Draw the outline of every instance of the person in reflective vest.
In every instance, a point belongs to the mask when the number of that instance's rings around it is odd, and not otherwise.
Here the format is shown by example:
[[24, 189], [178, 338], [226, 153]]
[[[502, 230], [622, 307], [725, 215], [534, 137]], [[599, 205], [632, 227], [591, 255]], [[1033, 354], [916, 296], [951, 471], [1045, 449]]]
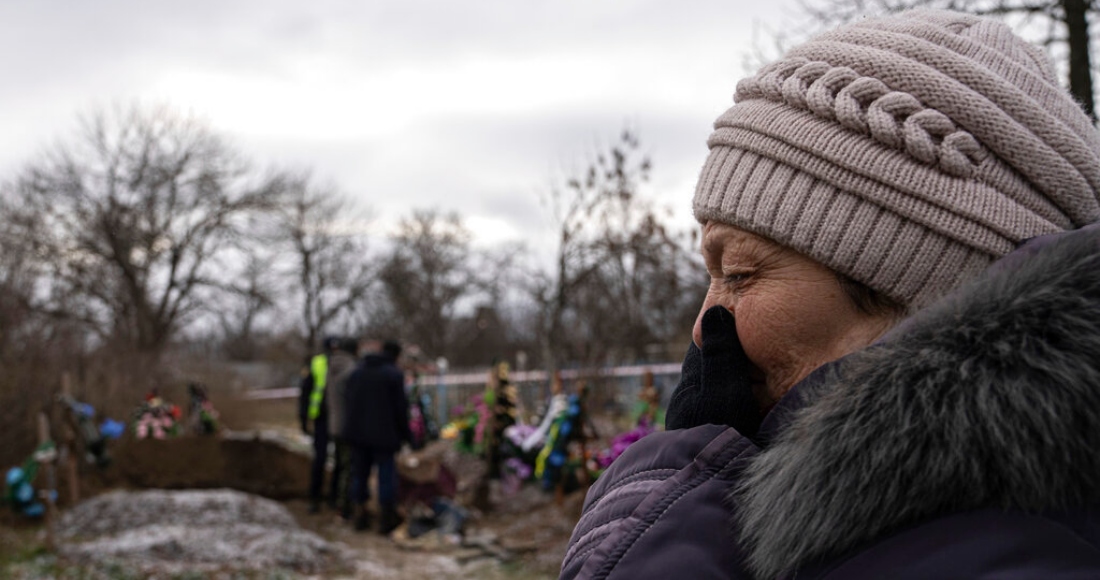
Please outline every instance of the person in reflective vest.
[[[310, 500], [310, 513], [317, 513], [320, 509], [330, 437], [329, 419], [325, 396], [326, 392], [329, 358], [340, 344], [339, 337], [329, 336], [323, 340], [323, 352], [314, 356], [309, 362], [308, 373], [304, 371], [300, 385], [299, 414], [303, 431], [312, 436], [314, 457], [311, 465], [309, 494]], [[337, 478], [334, 476], [328, 500], [331, 506], [336, 506], [338, 495]]]

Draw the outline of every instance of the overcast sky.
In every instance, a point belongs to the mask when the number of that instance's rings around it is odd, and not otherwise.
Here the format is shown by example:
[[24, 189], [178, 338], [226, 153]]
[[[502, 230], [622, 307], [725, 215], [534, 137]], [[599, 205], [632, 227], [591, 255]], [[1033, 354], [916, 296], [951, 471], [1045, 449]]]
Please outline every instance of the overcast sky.
[[776, 25], [790, 2], [730, 0], [486, 0], [482, 1], [426, 0], [379, 1], [194, 0], [190, 2], [5, 0], [0, 5], [0, 112], [0, 178], [5, 179], [38, 151], [73, 132], [78, 115], [98, 105], [137, 100], [167, 104], [203, 118], [259, 165], [312, 169], [316, 177], [363, 201], [385, 223], [418, 208], [457, 209], [484, 244], [508, 239], [541, 245], [548, 221], [537, 197], [554, 178], [580, 165], [586, 155], [614, 139], [625, 123], [636, 128], [655, 166], [648, 193], [676, 211], [678, 224], [691, 227], [690, 200], [712, 122], [729, 104], [757, 23]]

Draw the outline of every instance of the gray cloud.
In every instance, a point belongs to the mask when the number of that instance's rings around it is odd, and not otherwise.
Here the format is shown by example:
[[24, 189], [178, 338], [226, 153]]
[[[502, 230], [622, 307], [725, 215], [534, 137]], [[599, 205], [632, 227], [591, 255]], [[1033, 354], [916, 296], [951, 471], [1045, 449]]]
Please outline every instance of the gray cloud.
[[[654, 163], [651, 195], [673, 208], [683, 224], [689, 227], [691, 186], [706, 154], [705, 140], [713, 120], [727, 105], [739, 72], [740, 55], [747, 47], [754, 17], [766, 18], [778, 8], [715, 0], [600, 2], [586, 0], [445, 2], [434, 0], [394, 2], [250, 0], [161, 3], [116, 0], [89, 1], [0, 2], [0, 49], [6, 56], [0, 88], [0, 110], [6, 111], [5, 134], [0, 139], [0, 178], [6, 177], [39, 148], [75, 126], [75, 114], [95, 103], [152, 94], [165, 73], [211, 74], [214, 79], [256, 78], [278, 87], [305, 83], [301, 68], [333, 66], [331, 96], [308, 107], [282, 110], [263, 122], [274, 128], [297, 119], [295, 132], [256, 132], [179, 94], [164, 95], [174, 106], [208, 117], [216, 130], [225, 130], [257, 163], [310, 168], [389, 220], [415, 207], [440, 207], [507, 223], [522, 235], [537, 236], [547, 225], [537, 194], [615, 136], [625, 123], [636, 127]], [[335, 113], [351, 122], [379, 106], [368, 92], [361, 100], [350, 85], [401, 70], [412, 74], [453, 70], [499, 60], [510, 64], [489, 71], [510, 76], [517, 66], [561, 65], [522, 76], [501, 78], [511, 102], [493, 102], [493, 92], [478, 93], [467, 87], [430, 86], [419, 107], [458, 97], [485, 99], [484, 106], [404, 112], [408, 120], [380, 134], [309, 134], [313, 114]], [[547, 98], [531, 103], [514, 102], [541, 93]], [[356, 94], [355, 102], [339, 101], [341, 94]]]

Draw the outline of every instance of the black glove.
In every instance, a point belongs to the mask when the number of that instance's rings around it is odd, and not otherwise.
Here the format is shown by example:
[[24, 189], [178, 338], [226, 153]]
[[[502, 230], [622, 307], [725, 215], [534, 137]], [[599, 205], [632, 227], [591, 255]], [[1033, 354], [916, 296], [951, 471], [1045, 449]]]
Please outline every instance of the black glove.
[[701, 350], [692, 342], [689, 347], [683, 363], [680, 382], [672, 395], [666, 415], [666, 428], [670, 430], [693, 427], [706, 424], [728, 425], [747, 437], [753, 437], [759, 429], [763, 417], [754, 395], [748, 373], [750, 364], [739, 340], [733, 315], [723, 306], [713, 306], [705, 312], [702, 321], [703, 346]]

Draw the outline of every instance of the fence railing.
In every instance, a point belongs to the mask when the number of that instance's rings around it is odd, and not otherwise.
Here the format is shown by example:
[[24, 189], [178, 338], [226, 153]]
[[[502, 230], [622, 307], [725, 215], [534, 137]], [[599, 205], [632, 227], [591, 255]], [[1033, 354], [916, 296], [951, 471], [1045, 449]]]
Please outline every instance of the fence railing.
[[[681, 363], [642, 364], [590, 369], [564, 369], [560, 371], [566, 391], [571, 391], [582, 378], [589, 387], [589, 406], [593, 409], [611, 413], [627, 410], [637, 398], [644, 373], [650, 372], [665, 404], [679, 379]], [[436, 420], [441, 424], [451, 420], [456, 409], [463, 409], [474, 396], [484, 391], [489, 370], [478, 372], [451, 373], [432, 376], [422, 376], [419, 384], [421, 391], [430, 397]], [[517, 388], [522, 410], [527, 413], [538, 413], [549, 397], [549, 385], [548, 372], [541, 370], [509, 372], [509, 379]], [[244, 399], [263, 400], [296, 398], [299, 393], [298, 388], [258, 389], [244, 392]]]

